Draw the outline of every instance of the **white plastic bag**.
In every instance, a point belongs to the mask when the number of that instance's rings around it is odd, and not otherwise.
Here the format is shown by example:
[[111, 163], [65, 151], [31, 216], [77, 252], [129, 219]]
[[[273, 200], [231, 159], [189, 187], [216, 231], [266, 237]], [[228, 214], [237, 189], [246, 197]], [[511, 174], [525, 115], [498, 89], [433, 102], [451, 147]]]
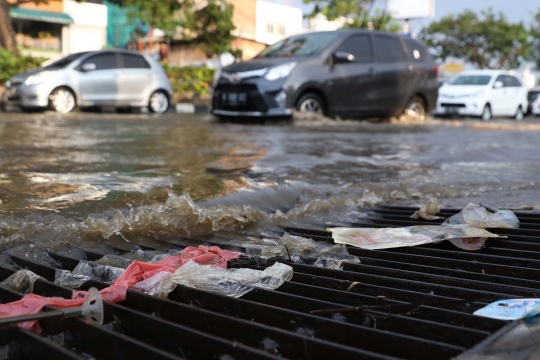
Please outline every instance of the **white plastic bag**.
[[513, 212], [508, 210], [489, 209], [480, 205], [470, 203], [459, 213], [447, 219], [443, 224], [444, 225], [466, 224], [472, 227], [485, 229], [488, 228], [519, 228], [519, 220]]
[[332, 228], [327, 230], [331, 232], [335, 243], [341, 244], [345, 244], [365, 249], [383, 249], [414, 246], [431, 243], [438, 243], [445, 240], [449, 240], [456, 246], [465, 250], [477, 250], [481, 249], [487, 238], [504, 238], [506, 237], [493, 234], [483, 229], [474, 228], [467, 225], [434, 226], [430, 225], [428, 226], [416, 226], [401, 228]]
[[431, 198], [430, 200], [411, 216], [411, 218], [429, 220], [429, 221], [434, 220], [440, 219], [440, 217], [436, 215], [440, 212], [441, 208], [437, 198]]
[[161, 281], [156, 281], [156, 286], [150, 289], [146, 288], [149, 295], [155, 295], [166, 298], [178, 285], [181, 285], [233, 297], [240, 297], [247, 293], [256, 287], [269, 290], [273, 290], [281, 286], [284, 282], [292, 279], [293, 273], [292, 267], [281, 263], [276, 263], [263, 271], [242, 268], [236, 269], [224, 269], [219, 267], [207, 265], [200, 265], [192, 261], [190, 261], [177, 269], [171, 276], [167, 277]]

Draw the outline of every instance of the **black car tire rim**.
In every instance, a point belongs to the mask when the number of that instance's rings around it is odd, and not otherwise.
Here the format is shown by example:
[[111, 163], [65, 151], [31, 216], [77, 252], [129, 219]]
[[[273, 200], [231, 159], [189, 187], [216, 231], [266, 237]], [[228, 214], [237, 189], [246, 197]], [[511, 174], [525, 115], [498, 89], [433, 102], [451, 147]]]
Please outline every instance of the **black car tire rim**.
[[313, 98], [306, 98], [306, 99], [302, 101], [298, 109], [302, 112], [311, 112], [319, 114], [323, 113], [322, 107], [319, 101]]
[[482, 120], [485, 121], [490, 121], [492, 116], [491, 109], [489, 105], [486, 105], [483, 111], [482, 116]]

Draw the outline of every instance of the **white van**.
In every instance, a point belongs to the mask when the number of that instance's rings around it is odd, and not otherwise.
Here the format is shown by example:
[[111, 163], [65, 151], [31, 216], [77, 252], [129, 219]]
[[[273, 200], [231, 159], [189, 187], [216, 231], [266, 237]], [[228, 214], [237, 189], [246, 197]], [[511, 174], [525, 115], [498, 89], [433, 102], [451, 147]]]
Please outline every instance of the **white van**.
[[439, 89], [436, 114], [450, 116], [454, 115], [465, 116], [476, 116], [488, 122], [493, 116], [513, 117], [516, 121], [521, 121], [528, 107], [527, 96], [528, 92], [518, 77], [508, 71], [490, 70], [479, 70], [477, 71], [465, 71], [452, 78]]

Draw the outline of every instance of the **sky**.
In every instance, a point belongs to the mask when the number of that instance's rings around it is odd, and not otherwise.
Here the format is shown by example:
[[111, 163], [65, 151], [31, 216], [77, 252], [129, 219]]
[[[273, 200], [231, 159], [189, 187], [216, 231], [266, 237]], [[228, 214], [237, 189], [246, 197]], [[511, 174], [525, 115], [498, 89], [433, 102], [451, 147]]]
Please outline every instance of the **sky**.
[[[540, 9], [540, 1], [536, 0], [435, 0], [435, 21], [449, 14], [462, 12], [463, 10], [468, 9], [478, 12], [492, 7], [496, 12], [501, 11], [505, 14], [510, 21], [515, 22], [521, 21], [528, 22], [532, 20], [532, 14]], [[310, 12], [310, 6], [304, 5], [302, 0], [263, 0], [266, 1], [303, 8], [305, 14]], [[416, 20], [411, 23], [413, 30], [417, 31], [429, 23], [429, 20]]]

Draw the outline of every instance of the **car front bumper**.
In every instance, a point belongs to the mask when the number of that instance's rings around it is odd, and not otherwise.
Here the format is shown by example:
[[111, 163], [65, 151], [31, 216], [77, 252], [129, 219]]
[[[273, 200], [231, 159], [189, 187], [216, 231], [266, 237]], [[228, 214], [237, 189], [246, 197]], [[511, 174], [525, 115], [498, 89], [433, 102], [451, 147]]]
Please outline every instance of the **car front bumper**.
[[40, 108], [46, 108], [49, 104], [49, 95], [51, 90], [47, 84], [41, 84], [29, 85], [21, 84], [19, 85], [12, 85], [6, 88], [3, 97], [4, 104], [7, 106], [33, 107]]
[[469, 116], [481, 116], [486, 103], [485, 99], [481, 98], [448, 98], [439, 96], [435, 113], [437, 115], [446, 115]]

